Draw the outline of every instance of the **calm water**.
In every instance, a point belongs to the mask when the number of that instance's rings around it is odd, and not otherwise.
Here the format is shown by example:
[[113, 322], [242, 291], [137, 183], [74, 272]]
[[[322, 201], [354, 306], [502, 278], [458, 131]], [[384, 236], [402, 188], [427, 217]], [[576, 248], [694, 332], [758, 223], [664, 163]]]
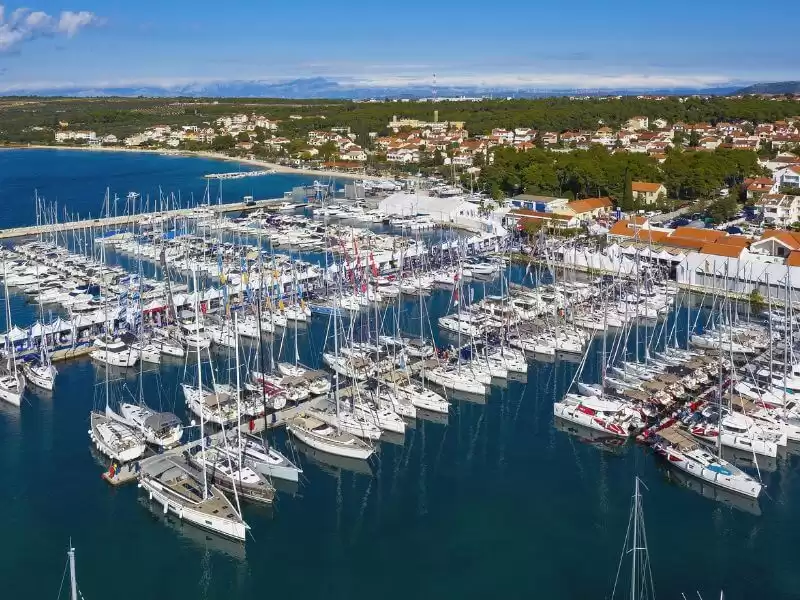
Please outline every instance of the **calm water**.
[[[800, 492], [797, 457], [782, 458], [764, 477], [769, 487], [758, 505], [704, 497], [669, 478], [655, 458], [634, 445], [609, 448], [588, 443], [554, 428], [551, 404], [567, 388], [577, 366], [572, 362], [531, 363], [527, 383], [509, 381], [506, 388], [495, 387], [484, 404], [454, 401], [447, 424], [419, 420], [400, 444], [383, 443], [369, 470], [295, 452], [306, 473], [296, 493], [281, 493], [272, 512], [247, 505], [244, 512], [253, 534], [244, 547], [177, 524], [150, 510], [134, 486], [112, 490], [100, 477], [102, 467], [89, 448], [87, 415], [101, 400], [94, 388], [102, 375], [88, 359], [59, 365], [58, 387], [51, 396], [29, 391], [21, 410], [0, 403], [1, 529], [5, 542], [0, 549], [0, 597], [53, 598], [58, 590], [70, 536], [77, 548], [79, 585], [86, 599], [304, 598], [609, 598], [627, 523], [634, 475], [643, 478], [645, 515], [656, 590], [661, 598], [697, 597], [716, 598], [723, 587], [727, 598], [800, 598], [800, 578], [795, 563], [798, 530], [795, 504]], [[98, 210], [106, 185], [123, 196], [130, 190], [204, 190], [203, 173], [234, 166], [214, 162], [149, 156], [24, 151], [0, 153], [0, 225], [31, 223], [33, 188], [76, 211]], [[184, 414], [176, 385], [185, 378], [182, 362], [164, 362], [160, 374], [144, 373], [143, 384], [148, 403]], [[310, 326], [298, 330], [301, 359], [317, 365], [328, 321], [316, 318]], [[286, 175], [248, 180], [247, 185], [266, 186], [256, 196], [277, 196], [301, 180]], [[33, 321], [35, 309], [16, 296], [12, 297], [13, 319], [23, 325]], [[426, 300], [426, 310], [434, 317], [447, 310], [451, 294], [441, 290]], [[420, 324], [417, 303], [403, 305], [403, 328], [415, 332]], [[129, 373], [111, 386], [122, 393], [138, 389], [137, 373]], [[293, 329], [283, 339], [284, 353], [294, 351]], [[276, 433], [275, 442], [286, 448], [284, 433]]]

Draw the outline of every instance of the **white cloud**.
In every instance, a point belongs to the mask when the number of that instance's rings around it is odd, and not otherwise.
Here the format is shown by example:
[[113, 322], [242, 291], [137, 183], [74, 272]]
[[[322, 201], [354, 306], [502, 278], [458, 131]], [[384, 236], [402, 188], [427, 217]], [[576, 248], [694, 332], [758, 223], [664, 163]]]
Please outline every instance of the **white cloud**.
[[74, 11], [63, 11], [60, 16], [57, 27], [58, 31], [65, 33], [68, 37], [72, 37], [81, 29], [88, 26], [93, 25], [98, 23], [99, 19], [94, 13], [86, 11], [72, 12]]
[[5, 6], [0, 4], [0, 52], [8, 51], [13, 49], [22, 43], [40, 37], [61, 34], [71, 38], [82, 29], [86, 27], [98, 24], [100, 20], [94, 13], [86, 11], [62, 11], [57, 18], [42, 11], [32, 11], [26, 8], [18, 8], [6, 16]]

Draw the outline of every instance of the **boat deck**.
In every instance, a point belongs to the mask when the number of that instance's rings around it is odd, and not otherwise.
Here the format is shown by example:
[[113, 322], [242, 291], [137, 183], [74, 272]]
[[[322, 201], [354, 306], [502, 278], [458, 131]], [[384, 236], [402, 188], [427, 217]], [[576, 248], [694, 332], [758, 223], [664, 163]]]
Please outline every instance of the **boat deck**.
[[682, 451], [687, 451], [698, 446], [697, 440], [689, 433], [683, 429], [678, 424], [674, 424], [659, 431], [658, 434], [659, 435]]

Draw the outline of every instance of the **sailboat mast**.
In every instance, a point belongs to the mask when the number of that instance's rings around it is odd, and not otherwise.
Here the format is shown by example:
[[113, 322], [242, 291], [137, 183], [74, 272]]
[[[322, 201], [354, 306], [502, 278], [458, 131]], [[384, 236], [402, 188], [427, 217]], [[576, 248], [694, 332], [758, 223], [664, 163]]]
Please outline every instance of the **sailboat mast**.
[[637, 476], [635, 480], [634, 513], [633, 522], [632, 556], [631, 587], [630, 600], [636, 600], [637, 596], [636, 594], [637, 572], [637, 562], [638, 540], [639, 530], [638, 532], [640, 495], [639, 488], [639, 480]]
[[70, 547], [68, 551], [69, 562], [70, 578], [70, 600], [78, 600], [77, 583], [76, 577], [75, 554], [75, 550], [70, 543]]
[[[237, 421], [237, 448], [239, 461], [241, 464], [241, 425], [240, 421], [241, 415], [241, 394], [240, 371], [238, 337], [238, 314], [234, 312], [234, 344], [235, 360], [236, 382]], [[241, 467], [240, 469], [240, 479], [241, 477]]]
[[206, 468], [205, 443], [204, 422], [204, 397], [202, 383], [201, 353], [199, 337], [200, 325], [199, 294], [197, 279], [197, 269], [192, 270], [195, 301], [195, 330], [197, 334], [195, 340], [197, 355], [198, 393], [198, 398], [200, 418], [200, 435], [203, 470], [203, 499], [208, 498], [208, 490]]

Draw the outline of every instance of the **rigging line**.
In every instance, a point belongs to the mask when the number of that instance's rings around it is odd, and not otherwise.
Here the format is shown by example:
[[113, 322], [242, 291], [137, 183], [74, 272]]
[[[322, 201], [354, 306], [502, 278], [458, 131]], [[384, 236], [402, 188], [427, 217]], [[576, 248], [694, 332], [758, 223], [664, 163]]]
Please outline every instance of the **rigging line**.
[[57, 600], [60, 599], [64, 581], [65, 581], [67, 571], [69, 564], [69, 557], [65, 563], [64, 571], [62, 575], [62, 578], [57, 597]]

